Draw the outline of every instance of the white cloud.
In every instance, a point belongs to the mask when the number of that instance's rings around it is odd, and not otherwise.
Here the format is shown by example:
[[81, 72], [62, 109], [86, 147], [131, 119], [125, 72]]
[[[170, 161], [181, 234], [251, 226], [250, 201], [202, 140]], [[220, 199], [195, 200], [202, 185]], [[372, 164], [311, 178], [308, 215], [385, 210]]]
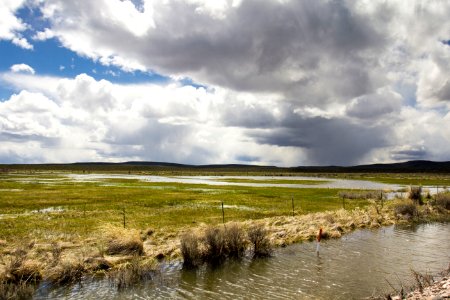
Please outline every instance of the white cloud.
[[12, 40], [12, 43], [20, 47], [28, 50], [32, 50], [34, 48], [33, 45], [30, 44], [27, 39], [19, 36], [18, 37], [14, 37]]
[[44, 31], [40, 31], [36, 33], [33, 37], [34, 40], [40, 41], [44, 41], [55, 37], [55, 35], [49, 28], [45, 28], [45, 30]]
[[8, 40], [16, 45], [25, 49], [33, 49], [33, 46], [29, 43], [30, 42], [19, 33], [27, 29], [27, 25], [19, 18], [15, 16], [15, 12], [25, 4], [26, 0], [4, 0], [0, 2], [0, 40]]
[[35, 70], [33, 68], [26, 64], [15, 64], [10, 67], [10, 70], [15, 73], [21, 72], [26, 73], [28, 73], [35, 74]]
[[[15, 73], [0, 74], [0, 80], [26, 94], [19, 93], [21, 101], [11, 98], [4, 103], [30, 103], [22, 99], [41, 95], [56, 105], [52, 134], [45, 136], [41, 128], [33, 134], [58, 139], [53, 151], [59, 156], [59, 149], [78, 149], [70, 152], [87, 160], [130, 159], [164, 160], [191, 163], [223, 163], [247, 161], [282, 165], [311, 164], [347, 164], [394, 161], [411, 158], [448, 159], [450, 92], [450, 47], [442, 42], [450, 39], [450, 1], [368, 1], [245, 0], [239, 1], [169, 0], [132, 2], [115, 0], [78, 1], [47, 0], [38, 4], [50, 26], [34, 35], [36, 41], [56, 37], [64, 47], [107, 66], [118, 66], [125, 71], [141, 70], [155, 72], [172, 78], [174, 82], [160, 85], [150, 84], [123, 85], [93, 78], [85, 74], [70, 78], [46, 77]], [[14, 13], [19, 6], [10, 6], [7, 11], [12, 20], [8, 26], [12, 35], [0, 38], [21, 41], [20, 33], [27, 26], [20, 20], [14, 23]], [[190, 78], [209, 87], [198, 88], [176, 84], [181, 78]], [[4, 117], [9, 130], [26, 127], [18, 120]], [[76, 143], [65, 137], [65, 132], [75, 132]], [[43, 141], [33, 140], [32, 149], [39, 149]], [[35, 159], [45, 159], [37, 153]]]

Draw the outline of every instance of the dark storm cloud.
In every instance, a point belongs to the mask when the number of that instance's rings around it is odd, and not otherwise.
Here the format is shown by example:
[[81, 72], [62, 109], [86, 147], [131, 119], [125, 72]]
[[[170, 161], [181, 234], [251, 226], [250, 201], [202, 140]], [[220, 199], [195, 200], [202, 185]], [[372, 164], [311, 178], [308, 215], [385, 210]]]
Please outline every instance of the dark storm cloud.
[[394, 151], [391, 152], [391, 157], [395, 160], [403, 160], [401, 161], [408, 160], [418, 160], [423, 159], [429, 155], [430, 153], [423, 147], [417, 147], [419, 148]]
[[346, 119], [328, 119], [320, 117], [312, 118], [299, 118], [280, 122], [281, 126], [274, 129], [251, 131], [248, 134], [254, 138], [258, 143], [281, 146], [299, 147], [305, 149], [309, 160], [313, 163], [319, 165], [327, 165], [334, 164], [349, 165], [359, 163], [373, 149], [385, 146], [388, 144], [387, 138], [389, 134], [384, 128], [367, 126], [353, 123]]
[[112, 49], [110, 55], [134, 59], [149, 69], [165, 74], [178, 74], [191, 77], [197, 81], [227, 87], [237, 91], [268, 92], [282, 93], [295, 101], [320, 103], [343, 97], [347, 99], [370, 92], [380, 84], [378, 76], [372, 71], [377, 64], [377, 55], [383, 48], [385, 41], [380, 30], [368, 22], [365, 15], [357, 12], [347, 1], [289, 1], [285, 2], [248, 0], [242, 1], [241, 5], [226, 10], [222, 19], [206, 13], [199, 13], [199, 5], [177, 0], [171, 0], [155, 6], [153, 14], [155, 28], [151, 28], [142, 36], [133, 35], [119, 23], [112, 20], [90, 1], [60, 3], [62, 11], [70, 16], [53, 25], [60, 34], [64, 44], [77, 50], [76, 38], [90, 39], [91, 49], [77, 49], [82, 52], [103, 56], [99, 49]]
[[28, 143], [29, 141], [33, 141], [41, 143], [44, 147], [54, 147], [59, 146], [60, 142], [60, 138], [41, 136], [43, 135], [33, 134], [17, 133], [1, 132], [0, 130], [0, 140], [21, 143]]
[[[238, 90], [253, 91], [276, 91], [291, 92], [299, 86], [310, 88], [321, 77], [336, 77], [329, 87], [336, 95], [351, 96], [359, 95], [371, 89], [370, 75], [366, 71], [367, 59], [371, 56], [362, 52], [366, 50], [374, 51], [383, 45], [383, 38], [363, 17], [351, 11], [344, 1], [291, 1], [281, 4], [275, 1], [242, 1], [242, 5], [227, 12], [226, 19], [216, 20], [207, 15], [198, 15], [194, 5], [170, 0], [168, 5], [162, 6], [155, 16], [156, 30], [150, 31], [147, 37], [152, 43], [139, 44], [137, 49], [128, 49], [148, 65], [155, 66], [164, 72], [173, 73], [187, 72], [199, 77], [204, 81]], [[304, 73], [299, 77], [286, 75], [289, 71]], [[181, 16], [173, 19], [173, 15]]]

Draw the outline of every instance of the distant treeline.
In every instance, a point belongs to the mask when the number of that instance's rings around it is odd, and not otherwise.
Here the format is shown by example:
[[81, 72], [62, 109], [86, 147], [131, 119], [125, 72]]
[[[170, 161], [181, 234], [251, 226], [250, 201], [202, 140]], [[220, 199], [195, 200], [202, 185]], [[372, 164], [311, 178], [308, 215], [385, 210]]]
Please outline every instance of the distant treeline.
[[19, 171], [47, 171], [51, 170], [60, 171], [66, 171], [93, 172], [97, 171], [110, 172], [172, 172], [177, 173], [181, 172], [186, 173], [259, 173], [277, 174], [298, 173], [450, 173], [450, 161], [442, 162], [422, 161], [410, 161], [402, 163], [349, 166], [302, 166], [285, 168], [281, 167], [237, 164], [199, 165], [191, 165], [160, 162], [152, 162], [138, 161], [119, 163], [89, 162], [83, 162], [67, 164], [0, 164], [0, 172]]

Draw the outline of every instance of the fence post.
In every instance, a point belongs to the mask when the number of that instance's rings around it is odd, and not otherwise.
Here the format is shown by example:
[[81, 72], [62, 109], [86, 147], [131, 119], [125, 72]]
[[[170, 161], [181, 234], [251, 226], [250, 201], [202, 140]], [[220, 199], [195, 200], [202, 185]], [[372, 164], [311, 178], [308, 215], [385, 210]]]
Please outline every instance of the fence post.
[[291, 195], [292, 209], [292, 215], [294, 218], [294, 200], [293, 195]]
[[123, 206], [123, 227], [126, 228], [126, 217], [125, 206]]
[[224, 211], [224, 205], [222, 200], [221, 202], [222, 214], [223, 224], [225, 224]]

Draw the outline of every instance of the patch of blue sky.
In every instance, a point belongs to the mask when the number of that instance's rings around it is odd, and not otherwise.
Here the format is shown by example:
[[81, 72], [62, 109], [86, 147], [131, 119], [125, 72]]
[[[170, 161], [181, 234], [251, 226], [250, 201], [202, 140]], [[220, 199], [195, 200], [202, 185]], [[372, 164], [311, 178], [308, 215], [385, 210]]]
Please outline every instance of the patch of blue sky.
[[18, 9], [15, 13], [16, 16], [29, 25], [29, 29], [24, 32], [27, 36], [27, 34], [34, 34], [35, 31], [42, 31], [50, 26], [50, 24], [48, 20], [44, 18], [40, 9], [34, 6], [29, 4], [25, 4], [24, 6]]
[[[43, 41], [38, 41], [31, 39], [38, 31], [42, 31], [49, 27], [48, 21], [43, 18], [40, 10], [31, 6], [25, 6], [17, 11], [16, 15], [29, 25], [28, 29], [22, 33], [33, 46], [32, 50], [23, 49], [13, 44], [9, 41], [0, 41], [0, 73], [9, 72], [12, 65], [19, 64], [26, 64], [33, 68], [37, 75], [69, 78], [73, 78], [78, 75], [84, 73], [92, 77], [97, 80], [105, 79], [113, 83], [126, 84], [148, 83], [163, 84], [169, 83], [173, 80], [167, 76], [153, 72], [136, 71], [132, 72], [126, 72], [115, 66], [107, 66], [90, 58], [81, 56], [74, 52], [62, 46], [60, 42], [55, 38], [48, 39]], [[11, 94], [15, 92], [12, 87], [6, 85], [0, 81], [0, 99], [4, 100], [9, 98]], [[193, 82], [190, 78], [186, 78], [179, 81], [182, 85], [189, 85], [198, 88], [207, 86]], [[136, 4], [140, 3], [138, 0]]]
[[[49, 39], [33, 43], [34, 49], [28, 50], [21, 48], [8, 41], [0, 41], [0, 55], [2, 58], [0, 61], [0, 73], [9, 72], [12, 65], [19, 64], [26, 64], [33, 68], [38, 76], [39, 75], [72, 78], [80, 74], [84, 73], [98, 80], [104, 79], [114, 83], [158, 83], [162, 84], [170, 82], [170, 78], [156, 73], [139, 71], [131, 72], [125, 72], [119, 68], [112, 66], [105, 66], [100, 63], [88, 58], [79, 56], [74, 52], [61, 46], [56, 39]], [[14, 92], [11, 87], [6, 86], [0, 82], [0, 99], [6, 99]]]
[[150, 82], [163, 83], [171, 80], [167, 77], [156, 73], [139, 71], [131, 72], [125, 72], [119, 68], [114, 66], [106, 66], [89, 58], [83, 57], [68, 49], [61, 46], [55, 38], [33, 43], [34, 49], [30, 50], [23, 49], [7, 41], [0, 41], [0, 53], [3, 58], [0, 62], [0, 72], [7, 72], [13, 64], [27, 64], [35, 70], [36, 74], [60, 77], [73, 77], [81, 73], [85, 73], [98, 80], [103, 79], [118, 83], [143, 82]]

